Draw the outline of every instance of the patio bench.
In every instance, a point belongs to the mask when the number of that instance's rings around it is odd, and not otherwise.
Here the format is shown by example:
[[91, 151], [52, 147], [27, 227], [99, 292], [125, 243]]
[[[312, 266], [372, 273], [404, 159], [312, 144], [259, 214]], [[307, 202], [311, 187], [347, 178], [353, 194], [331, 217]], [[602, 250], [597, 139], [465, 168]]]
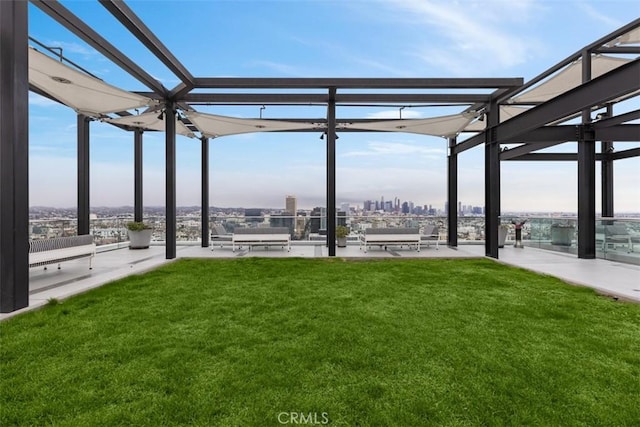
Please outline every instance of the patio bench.
[[619, 246], [626, 247], [628, 253], [634, 252], [634, 244], [640, 243], [640, 236], [631, 234], [624, 225], [604, 225], [596, 227], [596, 244], [600, 244], [602, 250], [611, 249], [615, 249]]
[[58, 270], [62, 262], [69, 261], [85, 257], [89, 257], [89, 269], [92, 269], [92, 260], [96, 253], [96, 246], [91, 235], [81, 235], [39, 240], [31, 240], [29, 243], [29, 267], [46, 266], [50, 264], [58, 264]]
[[435, 241], [436, 250], [440, 249], [439, 248], [439, 239], [440, 241], [439, 227], [435, 225], [426, 225], [421, 236], [421, 241], [427, 242], [427, 246], [430, 246], [430, 242]]
[[286, 227], [266, 227], [262, 228], [236, 228], [232, 236], [232, 249], [235, 253], [236, 246], [242, 247], [246, 245], [250, 249], [254, 246], [263, 246], [267, 248], [270, 246], [282, 246], [283, 250], [286, 245], [287, 251], [290, 251], [290, 230]]
[[368, 228], [359, 237], [361, 251], [364, 247], [364, 251], [366, 254], [368, 246], [377, 245], [386, 249], [391, 245], [398, 245], [401, 247], [405, 245], [410, 246], [415, 245], [418, 252], [420, 251], [421, 236], [419, 228]]

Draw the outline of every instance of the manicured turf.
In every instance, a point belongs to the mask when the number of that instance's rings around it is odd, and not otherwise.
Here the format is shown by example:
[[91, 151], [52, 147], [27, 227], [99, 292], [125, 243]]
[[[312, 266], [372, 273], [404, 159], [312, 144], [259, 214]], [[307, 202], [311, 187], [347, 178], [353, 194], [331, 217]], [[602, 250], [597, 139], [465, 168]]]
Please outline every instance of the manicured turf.
[[0, 323], [0, 425], [202, 425], [280, 425], [279, 421], [301, 421], [355, 426], [480, 425], [494, 426], [637, 425], [640, 418], [640, 305], [612, 301], [589, 290], [486, 260], [410, 260], [272, 259], [251, 258], [231, 260], [182, 260], [144, 275], [127, 278], [91, 292]]

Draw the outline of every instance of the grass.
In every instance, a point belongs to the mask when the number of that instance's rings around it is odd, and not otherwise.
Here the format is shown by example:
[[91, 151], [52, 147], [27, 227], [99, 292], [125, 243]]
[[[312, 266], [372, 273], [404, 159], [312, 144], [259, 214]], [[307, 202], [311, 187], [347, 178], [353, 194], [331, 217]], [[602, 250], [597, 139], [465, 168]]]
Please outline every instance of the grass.
[[640, 305], [610, 301], [588, 289], [569, 286], [556, 279], [505, 266], [488, 260], [408, 260], [272, 259], [251, 258], [235, 260], [183, 260], [0, 323], [0, 425], [123, 425], [278, 426], [295, 414], [296, 420], [341, 426], [496, 425], [637, 426], [640, 419]]

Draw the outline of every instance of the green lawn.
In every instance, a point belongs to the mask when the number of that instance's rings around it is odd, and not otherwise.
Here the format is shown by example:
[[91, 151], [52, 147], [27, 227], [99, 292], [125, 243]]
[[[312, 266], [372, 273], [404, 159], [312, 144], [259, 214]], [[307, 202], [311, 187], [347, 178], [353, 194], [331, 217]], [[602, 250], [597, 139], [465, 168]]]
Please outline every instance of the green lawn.
[[408, 260], [276, 259], [248, 258], [229, 260], [181, 260], [146, 274], [124, 279], [91, 292], [0, 323], [0, 425], [127, 425], [276, 426], [300, 421], [355, 426], [481, 425], [538, 426], [637, 426], [640, 418], [640, 305], [615, 302], [586, 289], [487, 260]]

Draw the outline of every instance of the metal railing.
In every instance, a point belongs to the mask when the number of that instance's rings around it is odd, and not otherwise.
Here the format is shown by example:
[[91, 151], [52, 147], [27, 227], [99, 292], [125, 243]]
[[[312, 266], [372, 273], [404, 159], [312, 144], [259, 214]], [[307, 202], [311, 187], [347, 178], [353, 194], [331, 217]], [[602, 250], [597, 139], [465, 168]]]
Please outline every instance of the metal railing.
[[[521, 233], [524, 246], [566, 253], [577, 254], [578, 237], [576, 217], [516, 217], [502, 216], [501, 222], [503, 245], [513, 245], [515, 241], [515, 223], [525, 221]], [[292, 241], [326, 241], [326, 216], [263, 215], [254, 217], [248, 216], [215, 214], [208, 217], [212, 233], [215, 226], [222, 227], [226, 233], [232, 233], [237, 227], [289, 227]], [[618, 218], [601, 218], [596, 221], [596, 257], [640, 265], [640, 219]], [[356, 240], [358, 235], [368, 228], [393, 227], [417, 227], [423, 230], [427, 225], [438, 227], [439, 241], [446, 242], [448, 237], [447, 216], [400, 215], [371, 213], [359, 215], [337, 216], [337, 224], [347, 226], [350, 232], [349, 240]], [[98, 246], [126, 247], [128, 243], [126, 223], [133, 220], [130, 216], [90, 219], [90, 232]], [[63, 219], [30, 219], [30, 239], [42, 239], [77, 234], [77, 219], [61, 218]], [[458, 245], [485, 244], [484, 216], [465, 216], [458, 218], [457, 233]], [[176, 239], [179, 245], [198, 244], [201, 238], [201, 216], [177, 216]], [[164, 244], [166, 229], [164, 216], [145, 216], [143, 220], [153, 227], [152, 244]]]

